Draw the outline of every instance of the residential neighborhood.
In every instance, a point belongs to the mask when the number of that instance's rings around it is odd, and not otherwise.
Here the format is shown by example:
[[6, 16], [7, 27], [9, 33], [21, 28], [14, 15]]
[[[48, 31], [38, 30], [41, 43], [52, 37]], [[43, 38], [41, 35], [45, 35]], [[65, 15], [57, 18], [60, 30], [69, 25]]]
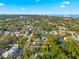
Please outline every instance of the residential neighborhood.
[[0, 59], [79, 59], [79, 18], [65, 17], [48, 16], [46, 15], [1, 15], [0, 18]]

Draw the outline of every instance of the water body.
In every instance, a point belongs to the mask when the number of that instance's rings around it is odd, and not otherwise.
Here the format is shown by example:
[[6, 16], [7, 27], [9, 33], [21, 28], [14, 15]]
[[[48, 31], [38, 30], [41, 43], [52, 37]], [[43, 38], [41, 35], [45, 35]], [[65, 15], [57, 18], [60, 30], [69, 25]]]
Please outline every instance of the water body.
[[68, 17], [79, 18], [79, 14], [74, 14], [70, 15], [64, 14], [48, 14], [48, 16], [55, 16], [64, 17]]

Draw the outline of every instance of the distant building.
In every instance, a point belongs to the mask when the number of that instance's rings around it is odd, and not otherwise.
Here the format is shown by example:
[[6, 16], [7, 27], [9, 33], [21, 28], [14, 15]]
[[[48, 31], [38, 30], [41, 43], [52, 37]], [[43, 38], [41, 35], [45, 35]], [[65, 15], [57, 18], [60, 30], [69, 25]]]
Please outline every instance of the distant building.
[[71, 19], [69, 18], [64, 18], [64, 21], [71, 21]]
[[12, 18], [9, 18], [5, 19], [5, 21], [9, 21], [13, 19]]

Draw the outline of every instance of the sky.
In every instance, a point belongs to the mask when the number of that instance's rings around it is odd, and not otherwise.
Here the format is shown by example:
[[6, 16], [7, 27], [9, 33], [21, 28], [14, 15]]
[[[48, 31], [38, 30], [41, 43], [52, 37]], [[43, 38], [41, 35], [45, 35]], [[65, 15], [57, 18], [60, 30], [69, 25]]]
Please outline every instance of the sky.
[[79, 14], [79, 0], [0, 0], [0, 14]]

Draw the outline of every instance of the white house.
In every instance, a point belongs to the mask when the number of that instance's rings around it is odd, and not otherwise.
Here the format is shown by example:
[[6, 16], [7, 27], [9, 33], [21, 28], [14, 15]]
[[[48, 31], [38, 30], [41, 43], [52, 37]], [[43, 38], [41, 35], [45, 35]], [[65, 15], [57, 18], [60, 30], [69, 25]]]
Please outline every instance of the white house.
[[2, 56], [5, 58], [9, 57], [10, 56], [16, 55], [18, 51], [19, 45], [18, 44], [14, 44], [11, 49], [10, 47], [10, 50], [5, 52], [4, 52]]

